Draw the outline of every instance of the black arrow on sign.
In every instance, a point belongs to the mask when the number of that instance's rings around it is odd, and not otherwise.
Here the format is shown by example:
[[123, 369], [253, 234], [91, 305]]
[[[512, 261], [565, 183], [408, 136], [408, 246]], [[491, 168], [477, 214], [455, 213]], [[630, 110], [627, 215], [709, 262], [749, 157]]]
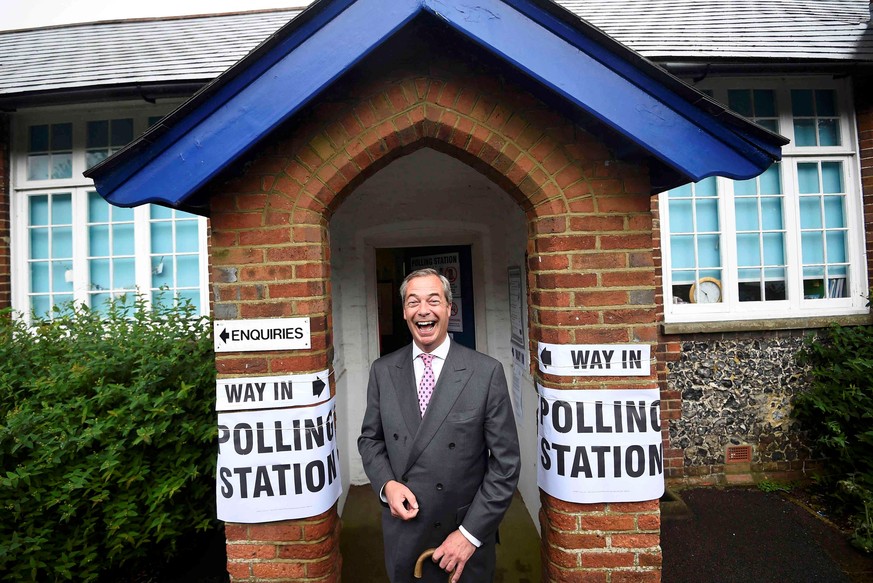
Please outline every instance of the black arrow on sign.
[[552, 362], [551, 361], [551, 353], [546, 346], [544, 347], [540, 355], [540, 362], [546, 366], [551, 366]]
[[226, 343], [230, 335], [229, 334], [227, 330], [228, 329], [223, 329], [221, 333], [219, 334], [219, 338], [224, 342]]
[[312, 385], [313, 391], [313, 395], [316, 397], [320, 397], [326, 385], [321, 379], [316, 379], [318, 380], [313, 381]]

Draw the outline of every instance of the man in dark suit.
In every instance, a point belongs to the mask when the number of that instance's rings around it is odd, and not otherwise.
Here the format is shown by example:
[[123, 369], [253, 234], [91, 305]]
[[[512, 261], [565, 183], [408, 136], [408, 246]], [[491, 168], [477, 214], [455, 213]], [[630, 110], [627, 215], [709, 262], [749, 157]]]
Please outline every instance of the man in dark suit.
[[453, 342], [447, 337], [451, 304], [451, 284], [435, 270], [425, 269], [410, 273], [401, 286], [404, 315], [414, 343], [373, 362], [368, 385], [367, 406], [358, 445], [366, 473], [383, 503], [382, 520], [386, 566], [392, 583], [412, 582], [415, 560], [425, 549], [437, 547], [430, 565], [426, 560], [423, 581], [446, 582], [446, 572], [454, 572], [453, 582], [481, 583], [493, 580], [497, 528], [509, 506], [517, 484], [520, 461], [517, 433], [502, 365], [494, 359]]

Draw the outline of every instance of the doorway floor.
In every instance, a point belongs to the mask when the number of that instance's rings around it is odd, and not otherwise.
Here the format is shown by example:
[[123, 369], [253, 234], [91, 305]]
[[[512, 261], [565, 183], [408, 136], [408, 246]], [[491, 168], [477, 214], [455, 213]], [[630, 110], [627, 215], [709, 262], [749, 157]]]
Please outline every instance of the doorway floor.
[[[380, 505], [370, 486], [350, 486], [348, 497], [343, 510], [340, 546], [343, 559], [342, 581], [358, 583], [384, 583], [388, 580], [384, 565], [384, 553], [380, 519]], [[518, 492], [516, 493], [500, 529], [501, 542], [497, 547], [497, 566], [494, 583], [533, 583], [540, 580], [541, 572], [540, 543], [537, 531]]]

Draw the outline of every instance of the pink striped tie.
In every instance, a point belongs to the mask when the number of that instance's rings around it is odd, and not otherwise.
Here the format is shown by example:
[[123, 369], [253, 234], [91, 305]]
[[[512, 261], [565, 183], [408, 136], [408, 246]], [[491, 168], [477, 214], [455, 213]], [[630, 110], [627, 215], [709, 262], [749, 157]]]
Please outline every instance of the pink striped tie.
[[424, 370], [418, 390], [418, 394], [420, 411], [423, 418], [426, 409], [431, 398], [435, 384], [435, 376], [432, 367], [432, 362], [434, 358], [433, 354], [422, 353], [420, 356], [424, 364]]

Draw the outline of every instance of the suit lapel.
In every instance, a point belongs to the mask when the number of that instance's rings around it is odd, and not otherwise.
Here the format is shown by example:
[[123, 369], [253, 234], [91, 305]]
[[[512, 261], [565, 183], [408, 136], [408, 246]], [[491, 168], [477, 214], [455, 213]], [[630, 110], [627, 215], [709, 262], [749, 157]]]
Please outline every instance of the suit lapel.
[[[407, 461], [406, 469], [412, 466], [442, 425], [457, 399], [466, 385], [473, 372], [463, 356], [463, 351], [456, 348], [456, 344], [452, 343], [445, 363], [423, 419], [413, 441]], [[419, 417], [417, 399], [415, 405], [416, 416]]]
[[392, 371], [392, 377], [393, 385], [400, 407], [403, 416], [410, 434], [415, 436], [421, 423], [421, 419], [415, 383], [415, 377], [412, 359], [412, 350], [410, 344], [399, 356]]

